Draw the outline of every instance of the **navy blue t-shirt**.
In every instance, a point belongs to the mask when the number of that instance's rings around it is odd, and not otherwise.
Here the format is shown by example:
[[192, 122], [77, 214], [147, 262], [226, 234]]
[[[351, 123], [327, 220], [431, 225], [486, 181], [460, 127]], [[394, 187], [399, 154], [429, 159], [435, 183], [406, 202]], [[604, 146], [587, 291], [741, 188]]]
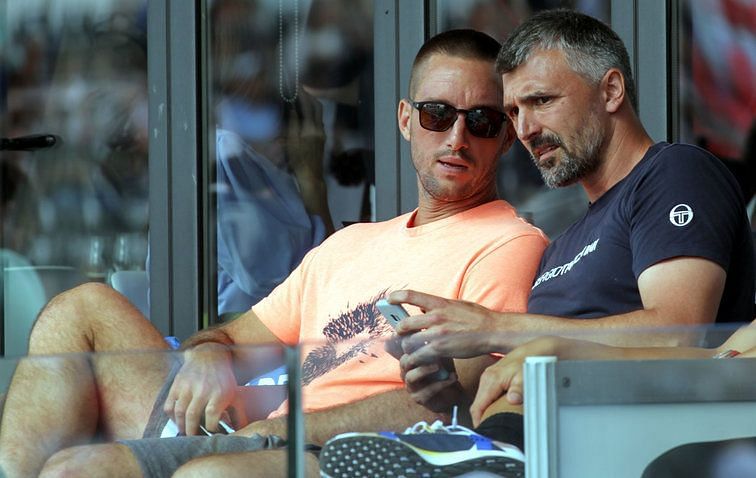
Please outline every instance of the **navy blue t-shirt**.
[[734, 178], [719, 160], [704, 150], [691, 145], [659, 143], [651, 147], [644, 157], [628, 175], [590, 206], [585, 216], [569, 228], [547, 248], [534, 283], [528, 307], [528, 312], [572, 318], [596, 318], [643, 309], [637, 283], [638, 276], [647, 268], [663, 260], [681, 256], [703, 257], [719, 264], [728, 274], [716, 322], [744, 322], [752, 320], [754, 309], [754, 251], [744, 201]]

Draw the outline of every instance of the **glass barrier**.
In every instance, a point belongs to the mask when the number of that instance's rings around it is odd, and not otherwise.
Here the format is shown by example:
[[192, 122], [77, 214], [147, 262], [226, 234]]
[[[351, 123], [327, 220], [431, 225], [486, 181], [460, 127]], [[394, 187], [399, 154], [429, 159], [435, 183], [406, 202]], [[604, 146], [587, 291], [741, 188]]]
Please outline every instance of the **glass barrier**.
[[[190, 356], [171, 350], [66, 354], [3, 359], [0, 368], [6, 377], [16, 368], [12, 384], [2, 383], [4, 406], [0, 431], [0, 464], [8, 476], [32, 476], [57, 450], [77, 445], [100, 445], [95, 458], [85, 455], [86, 447], [56, 454], [46, 465], [51, 469], [64, 466], [111, 466], [119, 460], [103, 443], [140, 437], [144, 431], [153, 437], [174, 436], [181, 428], [180, 409], [187, 410], [187, 425], [206, 439], [168, 438], [127, 443], [133, 455], [149, 461], [153, 450], [157, 466], [179, 468], [169, 457], [206, 450], [255, 451], [248, 454], [214, 457], [193, 462], [174, 476], [206, 466], [218, 471], [253, 466], [252, 476], [301, 476], [320, 467], [325, 476], [429, 476], [469, 468], [497, 471], [503, 465], [515, 476], [551, 449], [579, 441], [590, 449], [616, 442], [598, 461], [619, 470], [630, 459], [639, 470], [672, 447], [692, 441], [756, 438], [756, 384], [752, 379], [756, 363], [756, 326], [661, 328], [574, 333], [558, 338], [525, 333], [435, 334], [420, 331], [398, 344], [387, 323], [379, 319], [373, 332], [342, 340], [306, 342], [295, 348], [276, 345], [242, 346]], [[514, 443], [518, 448], [498, 446], [481, 461], [481, 449], [473, 447], [441, 463], [408, 446], [421, 439], [428, 451], [450, 440], [468, 440], [474, 427], [484, 438]], [[203, 413], [192, 415], [188, 395], [212, 393], [225, 387], [230, 392], [215, 411], [221, 422], [217, 429], [201, 421]], [[500, 435], [503, 425], [487, 426], [485, 421], [503, 413], [522, 415], [517, 436]], [[255, 433], [288, 437], [288, 441], [271, 438], [216, 438], [217, 433], [250, 437]], [[554, 455], [560, 467], [570, 467], [570, 459]], [[401, 357], [407, 384], [402, 383], [400, 363], [391, 353]], [[721, 426], [696, 426], [715, 419]], [[232, 370], [227, 359], [230, 351], [236, 359]], [[170, 422], [164, 410], [166, 402], [173, 414]], [[444, 355], [463, 357], [452, 363]], [[654, 427], [661, 413], [663, 427]], [[714, 356], [734, 358], [713, 361]]]

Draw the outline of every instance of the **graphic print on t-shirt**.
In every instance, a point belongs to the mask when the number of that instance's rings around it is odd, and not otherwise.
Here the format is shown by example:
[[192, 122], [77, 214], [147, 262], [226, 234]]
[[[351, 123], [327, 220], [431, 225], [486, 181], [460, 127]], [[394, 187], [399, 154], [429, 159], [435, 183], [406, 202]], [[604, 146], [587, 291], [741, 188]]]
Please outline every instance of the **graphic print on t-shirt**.
[[302, 379], [303, 385], [307, 385], [319, 377], [333, 370], [344, 363], [361, 355], [360, 359], [371, 360], [378, 358], [376, 354], [369, 352], [369, 348], [381, 337], [390, 335], [394, 331], [375, 306], [376, 301], [386, 296], [387, 291], [385, 290], [366, 302], [358, 304], [327, 323], [322, 332], [328, 342], [324, 345], [317, 347], [308, 354], [302, 365]]
[[535, 282], [531, 289], [532, 290], [539, 286], [540, 284], [550, 280], [553, 278], [564, 275], [571, 271], [574, 266], [584, 257], [596, 250], [600, 239], [597, 239], [583, 248], [571, 261], [551, 269], [543, 273]]

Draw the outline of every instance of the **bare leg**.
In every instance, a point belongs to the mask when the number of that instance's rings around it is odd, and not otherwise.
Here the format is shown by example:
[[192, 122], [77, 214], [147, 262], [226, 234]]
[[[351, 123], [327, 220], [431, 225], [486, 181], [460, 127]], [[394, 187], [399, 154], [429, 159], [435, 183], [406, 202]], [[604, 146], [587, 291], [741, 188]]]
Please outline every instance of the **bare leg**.
[[39, 476], [41, 478], [53, 478], [79, 476], [86, 476], [92, 478], [133, 478], [142, 476], [141, 468], [127, 446], [119, 444], [104, 444], [100, 445], [67, 448], [54, 454], [46, 463]]
[[[203, 478], [215, 476], [229, 478], [253, 478], [257, 477], [264, 478], [278, 476], [287, 476], [287, 456], [285, 448], [276, 450], [265, 450], [250, 452], [215, 455], [195, 459], [182, 466], [173, 474], [173, 478]], [[318, 459], [310, 453], [305, 453], [305, 477], [319, 477]]]
[[[141, 436], [156, 396], [168, 371], [167, 354], [106, 354], [95, 356], [81, 353], [110, 351], [119, 352], [168, 348], [159, 332], [122, 296], [103, 284], [86, 284], [54, 297], [40, 315], [31, 333], [29, 349], [30, 356], [19, 363], [10, 386], [0, 427], [0, 469], [10, 478], [18, 476], [36, 476], [44, 463], [55, 452], [67, 447], [91, 442], [96, 433], [102, 433], [106, 439], [137, 438]], [[40, 357], [49, 354], [67, 354], [55, 357]]]

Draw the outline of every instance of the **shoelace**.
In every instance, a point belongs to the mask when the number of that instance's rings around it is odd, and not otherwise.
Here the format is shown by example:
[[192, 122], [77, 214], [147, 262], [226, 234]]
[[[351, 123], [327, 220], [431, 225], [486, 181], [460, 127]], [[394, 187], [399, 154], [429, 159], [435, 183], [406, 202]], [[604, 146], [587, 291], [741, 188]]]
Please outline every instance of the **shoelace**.
[[418, 422], [404, 431], [404, 434], [435, 433], [458, 434], [471, 434], [475, 433], [463, 426], [457, 424], [457, 406], [454, 406], [452, 413], [452, 421], [450, 425], [444, 425], [439, 419], [430, 424], [425, 421]]

